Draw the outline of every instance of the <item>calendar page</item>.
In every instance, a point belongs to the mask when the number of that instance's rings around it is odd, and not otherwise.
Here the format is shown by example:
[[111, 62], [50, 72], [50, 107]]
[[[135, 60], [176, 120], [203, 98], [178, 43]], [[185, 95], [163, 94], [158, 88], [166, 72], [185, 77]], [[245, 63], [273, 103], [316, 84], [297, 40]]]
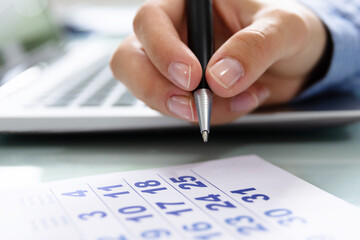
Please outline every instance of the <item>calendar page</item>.
[[32, 187], [0, 191], [0, 239], [11, 240], [15, 239], [54, 240], [74, 239], [105, 240], [154, 239], [186, 239], [209, 240], [225, 239], [248, 240], [286, 239], [315, 240], [360, 240], [360, 210], [271, 164], [255, 156], [246, 156], [166, 168], [117, 173], [48, 183]]

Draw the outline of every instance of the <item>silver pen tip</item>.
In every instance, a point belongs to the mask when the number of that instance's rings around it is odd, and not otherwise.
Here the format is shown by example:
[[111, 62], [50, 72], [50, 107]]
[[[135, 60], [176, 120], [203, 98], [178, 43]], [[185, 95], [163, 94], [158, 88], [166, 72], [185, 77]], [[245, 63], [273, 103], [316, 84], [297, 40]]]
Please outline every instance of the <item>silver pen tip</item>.
[[206, 143], [208, 142], [208, 138], [209, 134], [208, 131], [203, 131], [202, 134], [203, 141]]

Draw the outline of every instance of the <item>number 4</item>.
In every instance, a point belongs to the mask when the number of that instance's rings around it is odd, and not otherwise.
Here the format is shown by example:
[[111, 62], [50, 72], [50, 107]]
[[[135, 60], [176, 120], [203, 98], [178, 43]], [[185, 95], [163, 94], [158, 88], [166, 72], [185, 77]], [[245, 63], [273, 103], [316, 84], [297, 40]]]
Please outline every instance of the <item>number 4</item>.
[[78, 190], [74, 192], [64, 193], [63, 193], [60, 195], [75, 197], [85, 197], [86, 195], [85, 193], [89, 192], [86, 190]]

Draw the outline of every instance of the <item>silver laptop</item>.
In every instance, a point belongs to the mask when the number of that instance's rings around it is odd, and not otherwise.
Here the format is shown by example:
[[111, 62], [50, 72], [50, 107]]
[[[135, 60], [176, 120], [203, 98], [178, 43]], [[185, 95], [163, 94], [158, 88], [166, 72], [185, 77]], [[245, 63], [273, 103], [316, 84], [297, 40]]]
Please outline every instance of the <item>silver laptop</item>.
[[[111, 40], [95, 37], [65, 37], [59, 26], [55, 24], [47, 10], [46, 1], [26, 0], [1, 0], [0, 8], [0, 132], [87, 132], [150, 129], [154, 128], [197, 127], [192, 124], [179, 120], [164, 116], [151, 109], [131, 95], [121, 83], [114, 79], [108, 65], [111, 55], [121, 38]], [[360, 102], [356, 96], [342, 95], [328, 95], [299, 105], [283, 106], [254, 113], [239, 119], [232, 124], [248, 127], [312, 127], [336, 125], [349, 123], [360, 119]]]

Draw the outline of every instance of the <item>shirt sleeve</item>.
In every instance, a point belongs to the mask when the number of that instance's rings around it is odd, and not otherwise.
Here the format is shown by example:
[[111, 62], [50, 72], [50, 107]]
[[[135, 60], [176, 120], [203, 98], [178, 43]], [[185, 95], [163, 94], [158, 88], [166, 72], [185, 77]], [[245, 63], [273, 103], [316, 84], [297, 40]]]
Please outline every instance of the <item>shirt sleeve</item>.
[[328, 28], [334, 44], [333, 52], [333, 56], [330, 67], [324, 78], [307, 88], [297, 97], [296, 101], [301, 100], [329, 91], [360, 91], [360, 0], [297, 0], [304, 4], [318, 15], [323, 22]]

